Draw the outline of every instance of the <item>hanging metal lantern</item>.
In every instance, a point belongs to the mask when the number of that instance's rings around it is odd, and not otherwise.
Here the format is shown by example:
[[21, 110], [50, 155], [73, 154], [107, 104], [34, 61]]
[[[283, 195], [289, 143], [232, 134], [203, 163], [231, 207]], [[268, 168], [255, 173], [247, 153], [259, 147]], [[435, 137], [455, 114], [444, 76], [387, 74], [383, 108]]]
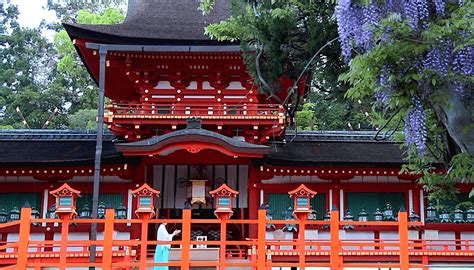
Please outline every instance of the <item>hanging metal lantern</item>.
[[376, 211], [373, 214], [375, 222], [376, 221], [382, 221], [383, 219], [383, 214], [378, 207], [377, 209], [376, 207]]
[[[344, 221], [354, 221], [354, 217], [349, 209], [347, 209], [346, 212], [345, 216], [343, 218]], [[354, 229], [354, 225], [344, 225], [343, 228], [345, 230], [352, 230]]]
[[33, 219], [38, 219], [40, 218], [40, 214], [38, 210], [34, 207], [32, 207], [31, 216]]
[[[328, 210], [323, 217], [323, 221], [325, 221], [329, 222], [331, 217], [331, 212]], [[330, 225], [328, 224], [326, 224], [322, 226], [322, 229], [329, 229], [330, 227]]]
[[433, 203], [429, 203], [429, 206], [427, 208], [427, 217], [426, 221], [429, 222], [438, 222], [437, 212], [436, 208]]
[[50, 219], [56, 219], [59, 217], [56, 214], [56, 205], [54, 204], [53, 203], [47, 212], [47, 217]]
[[441, 212], [439, 216], [439, 219], [441, 223], [447, 223], [451, 222], [450, 216], [448, 211], [445, 207]]
[[119, 206], [116, 210], [116, 215], [117, 219], [126, 219], [127, 217], [127, 209], [121, 202]]
[[16, 207], [15, 207], [10, 211], [9, 216], [9, 220], [12, 221], [20, 220], [20, 214], [21, 214], [19, 209]]
[[[295, 218], [293, 215], [293, 208], [290, 206], [289, 206], [286, 211], [282, 212], [284, 213], [284, 219], [287, 220], [295, 220]], [[291, 231], [297, 232], [297, 228], [296, 224], [287, 224], [284, 226], [284, 230], [286, 230], [289, 232], [293, 232]]]
[[91, 210], [88, 204], [86, 202], [80, 210], [79, 213], [79, 218], [84, 219], [92, 218], [91, 217]]
[[393, 209], [390, 203], [387, 203], [383, 213], [383, 220], [386, 221], [395, 221], [396, 219], [393, 214]]
[[[418, 215], [412, 210], [408, 218], [410, 222], [419, 222], [420, 220], [420, 216]], [[417, 225], [411, 226], [410, 224], [409, 228], [419, 228], [419, 226]]]
[[8, 219], [8, 214], [4, 208], [0, 210], [0, 223], [6, 223]]
[[98, 206], [98, 211], [97, 209], [98, 217], [98, 218], [102, 219], [105, 218], [106, 206], [104, 202], [100, 202]]
[[466, 221], [466, 222], [470, 223], [474, 223], [474, 206], [472, 206], [467, 210]]
[[368, 213], [366, 212], [364, 206], [359, 213], [358, 216], [358, 221], [360, 222], [364, 222], [368, 221]]
[[[270, 205], [267, 203], [261, 205], [260, 209], [266, 209], [266, 220], [273, 220], [273, 212], [270, 208]], [[276, 226], [274, 224], [268, 223], [266, 225], [267, 230], [268, 229], [276, 229]]]
[[456, 207], [454, 211], [454, 217], [453, 219], [454, 223], [462, 223], [466, 222], [464, 220], [464, 214], [462, 210], [457, 207]]
[[[38, 219], [40, 218], [40, 214], [38, 210], [34, 207], [32, 207], [31, 210], [31, 218], [34, 219]], [[32, 222], [32, 225], [35, 226], [35, 227], [39, 225], [38, 222]]]
[[317, 220], [317, 214], [316, 210], [313, 209], [309, 215], [308, 213], [308, 220]]
[[419, 222], [420, 220], [420, 216], [418, 215], [412, 210], [409, 216], [409, 221], [412, 222]]

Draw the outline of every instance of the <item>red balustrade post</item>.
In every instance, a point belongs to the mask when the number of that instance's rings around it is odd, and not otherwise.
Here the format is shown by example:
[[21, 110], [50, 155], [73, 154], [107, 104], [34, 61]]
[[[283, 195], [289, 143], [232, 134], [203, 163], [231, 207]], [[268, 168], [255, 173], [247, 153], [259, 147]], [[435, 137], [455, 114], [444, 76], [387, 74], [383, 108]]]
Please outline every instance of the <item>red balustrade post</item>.
[[257, 254], [257, 259], [258, 257], [257, 265], [257, 269], [260, 270], [265, 270], [266, 264], [266, 244], [265, 246], [266, 238], [266, 210], [264, 209], [259, 209], [258, 212], [258, 233]]
[[429, 266], [429, 260], [427, 255], [423, 255], [422, 258], [422, 270], [427, 270], [429, 269], [428, 264]]
[[[124, 249], [125, 253], [124, 258], [124, 262], [126, 263], [130, 263], [132, 259], [131, 252], [132, 252], [132, 248], [129, 246], [125, 246]], [[123, 268], [126, 270], [130, 270], [131, 268], [131, 267], [127, 265], [127, 266]]]
[[225, 264], [226, 258], [226, 246], [227, 226], [227, 216], [223, 215], [220, 218], [221, 222], [220, 223], [220, 250], [219, 269], [225, 270], [226, 268]]
[[189, 270], [190, 268], [190, 256], [191, 234], [191, 209], [183, 209], [183, 213], [182, 234], [182, 239], [181, 260], [181, 270]]
[[340, 264], [341, 259], [339, 255], [339, 243], [340, 245], [339, 236], [339, 211], [335, 210], [331, 210], [330, 225], [330, 247], [331, 245], [330, 254], [330, 264], [331, 270], [337, 270], [341, 269], [341, 262]]
[[399, 248], [400, 248], [399, 252], [400, 260], [400, 270], [409, 270], [409, 259], [408, 238], [408, 223], [407, 212], [399, 212], [398, 216], [399, 244]]
[[66, 269], [67, 257], [68, 239], [69, 231], [70, 219], [70, 215], [62, 215], [61, 218], [61, 230], [60, 251], [60, 255], [59, 268], [60, 270], [64, 270]]
[[17, 265], [18, 269], [26, 269], [28, 257], [28, 245], [30, 233], [31, 212], [31, 208], [21, 208], [21, 215], [19, 232], [18, 249]]
[[104, 235], [103, 256], [102, 261], [102, 269], [107, 270], [111, 269], [112, 265], [112, 252], [113, 240], [114, 218], [114, 209], [107, 209], [106, 212], [105, 216]]
[[[256, 252], [257, 254], [256, 250], [256, 246], [254, 245], [252, 246], [250, 246], [252, 247], [248, 249], [248, 255], [250, 259], [250, 262], [255, 263], [257, 261]], [[258, 268], [254, 266], [251, 267], [252, 270], [256, 270]]]
[[140, 248], [140, 270], [146, 270], [147, 268], [147, 257], [148, 229], [149, 219], [152, 217], [149, 215], [142, 215], [141, 231]]
[[298, 243], [299, 259], [299, 267], [304, 270], [306, 266], [305, 252], [306, 248], [305, 239], [305, 230], [307, 215], [307, 213], [297, 213], [297, 218], [299, 221]]

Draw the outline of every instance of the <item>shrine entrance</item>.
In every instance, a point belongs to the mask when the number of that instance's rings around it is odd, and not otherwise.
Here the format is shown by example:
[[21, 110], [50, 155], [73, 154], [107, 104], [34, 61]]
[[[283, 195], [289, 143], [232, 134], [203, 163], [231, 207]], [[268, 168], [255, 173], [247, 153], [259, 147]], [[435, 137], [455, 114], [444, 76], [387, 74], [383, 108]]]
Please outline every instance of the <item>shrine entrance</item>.
[[[199, 119], [189, 119], [187, 128], [152, 138], [134, 142], [115, 144], [118, 150], [129, 156], [141, 156], [145, 173], [144, 178], [151, 187], [161, 191], [160, 198], [154, 202], [158, 215], [154, 218], [181, 219], [182, 209], [191, 209], [192, 219], [215, 219], [213, 204], [209, 192], [225, 184], [232, 189], [239, 191], [239, 196], [232, 203], [233, 215], [230, 219], [249, 219], [249, 187], [248, 183], [250, 170], [254, 170], [252, 158], [260, 158], [270, 152], [270, 147], [249, 143], [241, 138], [229, 137], [201, 128]], [[220, 236], [219, 223], [212, 224], [194, 224], [191, 232], [192, 240], [202, 237], [208, 240], [219, 240]], [[241, 240], [247, 237], [248, 228], [244, 225], [236, 225], [227, 230], [227, 239]], [[150, 228], [149, 239], [156, 238], [156, 228]], [[173, 224], [168, 224], [168, 231], [174, 230]]]
[[[155, 203], [158, 214], [157, 218], [176, 219], [182, 219], [182, 209], [191, 209], [191, 214], [193, 219], [217, 219], [214, 213], [213, 200], [209, 195], [209, 191], [215, 189], [223, 184], [240, 191], [239, 195], [233, 203], [234, 214], [230, 219], [243, 219], [248, 218], [248, 184], [249, 164], [204, 165], [176, 164], [170, 165], [154, 164], [151, 171], [153, 175], [150, 185], [154, 188], [161, 191], [160, 196]], [[220, 236], [219, 224], [193, 224], [191, 232], [191, 240], [201, 239], [214, 240], [219, 240]], [[228, 228], [227, 235], [227, 239], [232, 240], [241, 240], [247, 237], [248, 227], [243, 225], [234, 225]], [[150, 233], [149, 239], [156, 238], [156, 224], [149, 230], [155, 233]], [[174, 226], [172, 223], [167, 226], [169, 232], [179, 228]]]

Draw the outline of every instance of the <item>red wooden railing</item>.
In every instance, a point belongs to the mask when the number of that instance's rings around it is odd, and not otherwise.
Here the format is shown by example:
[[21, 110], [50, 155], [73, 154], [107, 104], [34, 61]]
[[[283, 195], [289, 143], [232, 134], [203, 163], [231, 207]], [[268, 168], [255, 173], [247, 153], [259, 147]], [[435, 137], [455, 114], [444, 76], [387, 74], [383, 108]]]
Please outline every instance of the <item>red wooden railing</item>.
[[194, 116], [218, 116], [223, 117], [244, 116], [264, 117], [276, 118], [285, 111], [282, 106], [277, 104], [228, 104], [226, 105], [218, 103], [204, 104], [154, 104], [144, 103], [140, 104], [136, 103], [112, 103], [107, 107], [108, 111], [112, 112], [114, 116], [153, 116], [183, 116], [187, 117]]
[[[342, 269], [346, 267], [378, 268], [383, 267], [394, 267], [407, 270], [411, 267], [422, 268], [432, 259], [454, 258], [458, 262], [470, 262], [474, 256], [474, 241], [464, 240], [437, 240], [409, 239], [409, 228], [422, 228], [421, 222], [408, 222], [406, 212], [399, 212], [398, 221], [388, 222], [357, 222], [339, 221], [339, 211], [332, 211], [330, 221], [296, 220], [266, 220], [266, 210], [259, 210], [257, 219], [241, 220], [191, 219], [191, 210], [184, 209], [182, 219], [114, 219], [114, 209], [107, 210], [105, 219], [76, 219], [72, 220], [46, 219], [31, 219], [31, 209], [23, 208], [21, 215], [21, 220], [0, 225], [0, 233], [8, 228], [10, 233], [14, 227], [19, 235], [18, 242], [0, 242], [0, 266], [4, 266], [8, 269], [25, 269], [29, 267], [36, 269], [53, 266], [58, 268], [96, 266], [105, 269], [144, 269], [148, 266], [162, 265], [177, 266], [184, 270], [194, 266], [208, 266], [223, 269], [232, 266], [259, 270], [270, 269], [274, 266], [311, 267], [329, 267], [333, 269]], [[225, 236], [228, 225], [246, 224], [253, 230], [257, 230], [257, 238], [241, 240], [191, 241], [191, 224], [220, 224], [221, 234]], [[373, 239], [340, 239], [340, 229], [345, 225], [398, 228], [398, 239], [391, 240]], [[148, 240], [148, 224], [165, 222], [179, 224], [182, 230], [181, 239], [169, 242]], [[103, 240], [92, 241], [88, 240], [68, 240], [69, 226], [72, 222], [79, 224], [87, 224], [96, 223], [103, 224]], [[296, 224], [298, 228], [298, 239], [281, 240], [267, 239], [266, 223], [279, 224]], [[44, 223], [46, 231], [55, 222], [61, 227], [61, 240], [30, 240], [30, 228], [36, 223]], [[181, 254], [180, 260], [160, 264], [152, 262], [154, 245], [171, 243]], [[141, 227], [141, 239], [115, 240], [113, 231], [127, 222]], [[214, 248], [218, 253], [215, 260], [203, 261], [193, 259], [193, 252], [197, 251], [190, 246], [204, 243], [209, 248]], [[330, 240], [306, 240], [305, 229], [329, 225]], [[97, 247], [97, 262], [89, 263], [89, 249], [92, 244]]]

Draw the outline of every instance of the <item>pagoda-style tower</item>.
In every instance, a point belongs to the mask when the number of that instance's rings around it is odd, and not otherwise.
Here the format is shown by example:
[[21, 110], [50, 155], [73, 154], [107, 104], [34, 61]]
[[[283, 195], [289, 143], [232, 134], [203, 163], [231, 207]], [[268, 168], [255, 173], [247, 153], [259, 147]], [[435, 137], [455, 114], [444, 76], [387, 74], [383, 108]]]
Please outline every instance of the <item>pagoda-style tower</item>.
[[[124, 23], [115, 25], [89, 25], [65, 24], [66, 29], [92, 76], [99, 81], [99, 53], [96, 44], [108, 44], [105, 78], [105, 95], [110, 99], [105, 116], [105, 122], [116, 135], [129, 141], [137, 141], [172, 132], [184, 128], [188, 118], [201, 118], [203, 129], [252, 143], [261, 144], [282, 135], [286, 123], [284, 111], [280, 104], [271, 104], [265, 95], [259, 93], [259, 89], [250, 76], [243, 61], [243, 53], [238, 45], [234, 43], [215, 41], [204, 35], [204, 28], [210, 23], [222, 21], [230, 15], [229, 1], [217, 1], [215, 8], [209, 15], [204, 16], [197, 9], [199, 1], [159, 1], [144, 0], [140, 1], [130, 1], [127, 16]], [[288, 88], [293, 83], [288, 81]]]

